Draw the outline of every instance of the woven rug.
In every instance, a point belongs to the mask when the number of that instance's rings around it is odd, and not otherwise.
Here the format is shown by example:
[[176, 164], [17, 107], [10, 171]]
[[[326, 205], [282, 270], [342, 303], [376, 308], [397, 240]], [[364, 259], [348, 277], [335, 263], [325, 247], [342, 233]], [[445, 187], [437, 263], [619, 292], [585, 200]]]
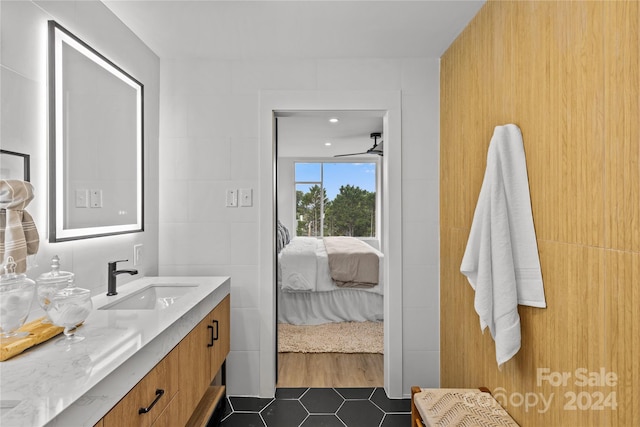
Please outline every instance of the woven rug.
[[383, 353], [383, 322], [343, 322], [341, 323], [331, 323], [319, 325], [294, 325], [282, 323], [278, 325], [278, 352], [318, 353]]

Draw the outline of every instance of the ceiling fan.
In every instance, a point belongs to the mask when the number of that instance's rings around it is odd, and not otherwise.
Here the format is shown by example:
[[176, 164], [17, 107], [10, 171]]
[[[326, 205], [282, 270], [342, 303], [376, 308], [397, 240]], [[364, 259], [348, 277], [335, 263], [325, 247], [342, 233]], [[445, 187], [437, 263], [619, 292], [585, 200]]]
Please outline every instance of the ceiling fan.
[[375, 140], [373, 146], [366, 151], [365, 152], [355, 153], [344, 154], [334, 155], [334, 157], [342, 157], [358, 155], [369, 154], [376, 154], [383, 157], [383, 142], [382, 140], [378, 143], [377, 139], [381, 137], [381, 132], [374, 132], [370, 134], [370, 138]]

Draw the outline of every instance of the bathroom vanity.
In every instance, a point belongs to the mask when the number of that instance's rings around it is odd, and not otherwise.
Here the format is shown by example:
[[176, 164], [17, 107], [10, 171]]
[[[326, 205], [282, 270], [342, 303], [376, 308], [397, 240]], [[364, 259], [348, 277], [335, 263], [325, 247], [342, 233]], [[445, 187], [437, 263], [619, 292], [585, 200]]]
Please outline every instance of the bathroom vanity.
[[102, 427], [136, 425], [152, 426], [202, 425], [224, 394], [222, 367], [229, 351], [230, 335], [230, 277], [146, 277], [121, 286], [117, 296], [93, 296], [93, 311], [77, 331], [87, 339], [71, 345], [56, 343], [62, 338], [54, 338], [0, 364], [0, 423], [3, 427], [26, 426], [98, 426]]

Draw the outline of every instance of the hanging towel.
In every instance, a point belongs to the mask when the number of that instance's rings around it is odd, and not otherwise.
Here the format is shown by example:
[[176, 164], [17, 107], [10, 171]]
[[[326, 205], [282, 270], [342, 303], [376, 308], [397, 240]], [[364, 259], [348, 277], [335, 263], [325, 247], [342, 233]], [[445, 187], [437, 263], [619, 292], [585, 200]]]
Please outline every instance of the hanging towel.
[[488, 149], [487, 165], [474, 216], [467, 245], [460, 268], [475, 291], [474, 307], [479, 316], [481, 329], [488, 327], [495, 342], [497, 363], [499, 367], [519, 351], [521, 342], [519, 315], [517, 309], [518, 304], [542, 308], [546, 305], [531, 206], [524, 149], [520, 129], [514, 124], [496, 127]]
[[16, 264], [15, 273], [24, 273], [26, 269], [26, 256], [37, 253], [39, 246], [39, 236], [33, 219], [29, 213], [24, 209], [34, 197], [34, 190], [31, 183], [18, 180], [0, 180], [0, 259], [3, 263], [6, 256], [12, 256]]

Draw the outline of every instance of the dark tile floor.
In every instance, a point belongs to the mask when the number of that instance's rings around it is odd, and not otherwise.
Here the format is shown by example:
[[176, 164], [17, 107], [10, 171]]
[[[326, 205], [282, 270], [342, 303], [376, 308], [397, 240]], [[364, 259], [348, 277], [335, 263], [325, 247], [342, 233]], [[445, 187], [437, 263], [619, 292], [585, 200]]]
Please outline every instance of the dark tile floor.
[[410, 399], [393, 400], [388, 399], [383, 388], [277, 388], [275, 399], [265, 399], [245, 397], [229, 397], [221, 425], [225, 427], [405, 427], [410, 425]]

